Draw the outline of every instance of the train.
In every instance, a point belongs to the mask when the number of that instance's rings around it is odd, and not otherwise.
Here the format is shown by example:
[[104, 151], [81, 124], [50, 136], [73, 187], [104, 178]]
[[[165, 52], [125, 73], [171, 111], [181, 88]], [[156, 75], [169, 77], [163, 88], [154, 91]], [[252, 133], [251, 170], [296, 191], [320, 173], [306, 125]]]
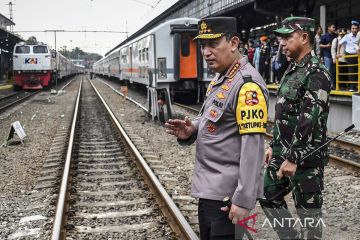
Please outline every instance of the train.
[[185, 99], [189, 102], [199, 102], [204, 99], [209, 82], [215, 78], [217, 74], [211, 70], [203, 59], [198, 41], [192, 41], [198, 32], [197, 24], [200, 19], [183, 17], [169, 20], [156, 26], [144, 33], [129, 41], [125, 40], [117, 46], [107, 55], [93, 64], [92, 70], [95, 75], [112, 78], [125, 84], [140, 84], [148, 89], [149, 108], [153, 115], [159, 116], [159, 110], [163, 110], [159, 104], [166, 102], [168, 117], [171, 117], [171, 101], [179, 99]]
[[21, 42], [14, 45], [13, 58], [13, 66], [14, 86], [15, 90], [25, 89], [23, 90], [36, 89], [41, 89], [50, 87], [58, 80], [60, 80], [70, 76], [84, 72], [84, 67], [73, 63], [73, 62], [66, 58], [60, 53], [50, 49], [48, 45], [44, 43], [28, 44]]

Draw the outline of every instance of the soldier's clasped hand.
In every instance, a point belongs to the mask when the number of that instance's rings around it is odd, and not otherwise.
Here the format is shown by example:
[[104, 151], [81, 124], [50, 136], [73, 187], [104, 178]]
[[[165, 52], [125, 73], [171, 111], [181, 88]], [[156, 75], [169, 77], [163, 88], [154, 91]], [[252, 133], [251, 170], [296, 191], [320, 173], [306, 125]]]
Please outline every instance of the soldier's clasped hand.
[[268, 166], [270, 161], [272, 157], [273, 151], [272, 153], [272, 148], [270, 147], [266, 150], [265, 155], [265, 165]]
[[288, 160], [285, 160], [282, 164], [277, 174], [278, 179], [280, 179], [284, 176], [287, 177], [294, 176], [297, 168], [297, 164], [293, 163]]

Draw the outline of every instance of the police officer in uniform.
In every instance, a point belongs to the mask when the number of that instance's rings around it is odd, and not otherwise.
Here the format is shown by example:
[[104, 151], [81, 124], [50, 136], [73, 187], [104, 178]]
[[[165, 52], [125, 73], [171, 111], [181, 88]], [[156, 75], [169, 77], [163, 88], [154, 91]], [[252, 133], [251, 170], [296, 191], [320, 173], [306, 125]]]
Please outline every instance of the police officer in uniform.
[[[192, 121], [188, 118], [183, 119], [171, 119], [166, 123], [167, 133], [177, 136], [179, 144], [190, 145], [196, 140], [196, 159], [191, 192], [193, 197], [199, 198], [198, 213], [201, 239], [235, 239], [235, 225], [240, 220], [244, 219], [255, 206], [257, 197], [263, 196], [263, 188], [262, 167], [265, 153], [264, 144], [264, 134], [266, 130], [268, 93], [265, 82], [260, 75], [248, 61], [247, 57], [241, 55], [238, 48], [240, 41], [237, 32], [236, 18], [228, 17], [213, 17], [200, 20], [198, 24], [199, 34], [194, 38], [199, 40], [203, 56], [210, 68], [219, 74], [218, 78], [210, 82], [204, 104], [197, 118]], [[230, 210], [222, 201], [227, 196], [231, 198]]]
[[[274, 227], [280, 239], [320, 239], [322, 234], [321, 209], [323, 201], [322, 196], [324, 167], [328, 161], [328, 151], [325, 147], [304, 159], [307, 155], [320, 146], [326, 141], [327, 121], [329, 110], [329, 96], [331, 85], [331, 78], [329, 73], [318, 57], [311, 54], [314, 36], [315, 24], [314, 19], [302, 17], [288, 17], [282, 23], [282, 27], [274, 31], [281, 37], [280, 44], [285, 52], [286, 56], [293, 60], [284, 74], [279, 86], [275, 108], [275, 124], [273, 130], [274, 137], [266, 154], [266, 160], [268, 164], [264, 177], [264, 192], [266, 199], [261, 200], [260, 203], [269, 220], [276, 219], [280, 221], [284, 218], [292, 218], [285, 201], [284, 196], [291, 192], [294, 200], [298, 215], [302, 221], [306, 218], [313, 219], [315, 224], [311, 226], [303, 223], [304, 230], [298, 233], [294, 227]], [[303, 236], [306, 231], [308, 236]]]

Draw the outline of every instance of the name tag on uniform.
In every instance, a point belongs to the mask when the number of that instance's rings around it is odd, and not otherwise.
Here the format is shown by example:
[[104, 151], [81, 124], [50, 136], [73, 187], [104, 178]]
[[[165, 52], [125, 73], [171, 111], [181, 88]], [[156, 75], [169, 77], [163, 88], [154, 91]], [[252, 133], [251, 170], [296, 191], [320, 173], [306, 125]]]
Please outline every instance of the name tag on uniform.
[[224, 103], [215, 99], [213, 99], [212, 104], [219, 108], [222, 108], [224, 104]]

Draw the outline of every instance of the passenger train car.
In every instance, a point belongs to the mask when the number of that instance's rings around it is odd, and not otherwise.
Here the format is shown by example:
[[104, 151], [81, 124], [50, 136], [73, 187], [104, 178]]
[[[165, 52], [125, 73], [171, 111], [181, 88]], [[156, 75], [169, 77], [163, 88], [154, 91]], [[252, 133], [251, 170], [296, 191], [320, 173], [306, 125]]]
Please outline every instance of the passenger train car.
[[165, 100], [184, 98], [191, 101], [199, 101], [203, 99], [206, 92], [206, 88], [211, 79], [215, 78], [215, 73], [209, 70], [206, 63], [202, 57], [199, 44], [193, 40], [198, 31], [197, 24], [199, 19], [193, 18], [179, 18], [166, 21], [145, 33], [130, 41], [125, 41], [105, 57], [93, 64], [93, 72], [98, 75], [111, 77], [123, 82], [130, 83], [137, 83], [148, 87], [149, 100], [154, 104], [157, 99], [162, 98]]
[[26, 44], [22, 42], [15, 45], [13, 53], [13, 67], [15, 83], [14, 82], [15, 89], [40, 89], [51, 86], [52, 83], [55, 82], [55, 77], [61, 79], [82, 72], [82, 67], [77, 66], [58, 52], [51, 51], [48, 45], [43, 43], [33, 44]]

